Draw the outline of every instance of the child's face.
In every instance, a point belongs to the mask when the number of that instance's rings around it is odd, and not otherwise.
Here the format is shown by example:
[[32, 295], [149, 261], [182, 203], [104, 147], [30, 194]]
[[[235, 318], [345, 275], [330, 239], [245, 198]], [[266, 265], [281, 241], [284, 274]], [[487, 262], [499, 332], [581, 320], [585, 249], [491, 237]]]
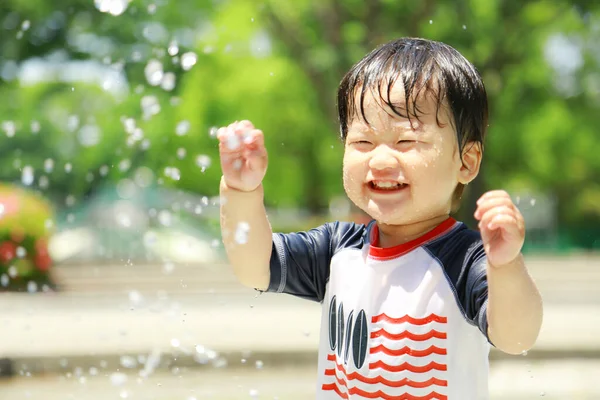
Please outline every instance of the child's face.
[[[414, 223], [449, 214], [453, 193], [458, 183], [468, 183], [476, 174], [479, 166], [480, 152], [474, 170], [465, 169], [459, 155], [456, 135], [445, 109], [440, 109], [438, 116], [442, 126], [437, 125], [435, 99], [428, 97], [419, 102], [419, 109], [425, 114], [419, 116], [420, 121], [412, 118], [413, 128], [408, 120], [398, 116], [368, 93], [365, 98], [365, 115], [371, 126], [367, 126], [359, 114], [350, 121], [346, 140], [343, 167], [344, 187], [350, 199], [360, 208], [381, 224], [400, 225]], [[398, 106], [405, 102], [402, 84], [393, 87], [390, 98]]]

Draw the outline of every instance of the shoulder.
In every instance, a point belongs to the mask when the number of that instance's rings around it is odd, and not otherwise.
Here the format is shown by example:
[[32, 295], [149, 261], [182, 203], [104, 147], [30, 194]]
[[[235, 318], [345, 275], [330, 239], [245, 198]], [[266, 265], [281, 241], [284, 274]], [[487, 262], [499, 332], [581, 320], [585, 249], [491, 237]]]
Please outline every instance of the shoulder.
[[371, 224], [367, 225], [341, 221], [334, 221], [336, 222], [331, 222], [324, 225], [329, 232], [330, 237], [329, 237], [333, 252], [334, 253], [342, 249], [349, 248], [362, 248], [367, 241], [369, 228]]
[[457, 222], [455, 227], [445, 235], [431, 242], [425, 246], [430, 253], [438, 259], [459, 258], [468, 257], [469, 254], [483, 247], [480, 233], [470, 229], [462, 222]]

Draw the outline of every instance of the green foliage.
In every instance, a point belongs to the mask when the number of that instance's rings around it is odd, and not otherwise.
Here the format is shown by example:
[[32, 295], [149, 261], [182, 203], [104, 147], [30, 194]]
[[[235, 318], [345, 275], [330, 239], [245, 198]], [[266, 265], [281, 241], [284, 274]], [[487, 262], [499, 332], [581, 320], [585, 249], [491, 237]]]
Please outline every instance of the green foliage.
[[[271, 162], [265, 183], [267, 203], [272, 206], [302, 206], [318, 212], [328, 207], [330, 199], [344, 193], [341, 184], [341, 158], [343, 146], [339, 143], [335, 99], [337, 85], [348, 68], [376, 45], [400, 36], [419, 36], [450, 43], [476, 64], [485, 79], [491, 106], [490, 128], [481, 175], [462, 208], [464, 217], [471, 214], [473, 199], [488, 188], [503, 188], [510, 191], [531, 190], [557, 197], [560, 224], [573, 230], [600, 224], [598, 177], [600, 173], [600, 142], [596, 140], [597, 116], [600, 103], [599, 47], [600, 3], [581, 0], [533, 0], [518, 2], [479, 0], [425, 0], [416, 2], [337, 0], [314, 1], [254, 0], [153, 2], [133, 1], [119, 17], [97, 11], [93, 1], [69, 0], [59, 3], [11, 0], [0, 6], [0, 121], [14, 121], [17, 134], [0, 142], [0, 173], [5, 181], [19, 181], [23, 165], [35, 167], [37, 189], [62, 205], [67, 194], [81, 200], [107, 181], [117, 181], [144, 166], [154, 171], [162, 184], [208, 195], [217, 195], [220, 175], [216, 142], [208, 130], [240, 119], [250, 119], [265, 132]], [[123, 92], [102, 89], [102, 78], [86, 82], [61, 81], [61, 74], [71, 60], [87, 60], [122, 74], [127, 86]], [[17, 81], [9, 66], [37, 58], [57, 60], [48, 74], [58, 77], [34, 84]], [[165, 73], [173, 72], [176, 84], [172, 90], [148, 83], [144, 70], [151, 59], [161, 62]], [[99, 142], [92, 146], [81, 145], [81, 126], [94, 125], [100, 133]], [[182, 54], [191, 51], [198, 55], [196, 64], [189, 70], [181, 65]], [[155, 98], [161, 111], [150, 116], [142, 103]], [[191, 126], [186, 135], [176, 135], [176, 126], [186, 120]], [[197, 165], [197, 156], [210, 156], [211, 165], [204, 169]], [[180, 179], [165, 176], [165, 168], [178, 168]], [[127, 118], [140, 130], [141, 136], [127, 131]], [[54, 171], [44, 171], [45, 159], [53, 159]], [[71, 79], [86, 63], [70, 68]], [[178, 45], [177, 55], [171, 54], [170, 45], [175, 40]], [[31, 132], [32, 121], [40, 126], [39, 132]], [[75, 115], [80, 125], [68, 128]], [[68, 162], [73, 166], [71, 173], [64, 170]], [[49, 184], [40, 186], [42, 174]]]

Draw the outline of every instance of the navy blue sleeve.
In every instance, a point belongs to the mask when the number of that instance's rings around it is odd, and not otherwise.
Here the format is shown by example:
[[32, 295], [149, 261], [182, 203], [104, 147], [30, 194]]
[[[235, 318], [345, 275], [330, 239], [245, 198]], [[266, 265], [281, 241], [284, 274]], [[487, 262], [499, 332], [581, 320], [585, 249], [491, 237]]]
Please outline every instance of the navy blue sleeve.
[[270, 282], [266, 292], [284, 293], [319, 302], [324, 298], [326, 285], [329, 278], [331, 260], [334, 254], [342, 248], [353, 247], [362, 247], [365, 229], [364, 225], [342, 222], [332, 222], [304, 232], [290, 233], [274, 233], [272, 251], [270, 263]]
[[489, 341], [487, 313], [488, 297], [487, 266], [487, 259], [481, 238], [478, 232], [466, 229], [463, 225], [458, 231], [439, 241], [428, 245], [428, 249], [441, 263], [451, 284], [454, 288], [459, 305], [467, 321], [477, 326]]

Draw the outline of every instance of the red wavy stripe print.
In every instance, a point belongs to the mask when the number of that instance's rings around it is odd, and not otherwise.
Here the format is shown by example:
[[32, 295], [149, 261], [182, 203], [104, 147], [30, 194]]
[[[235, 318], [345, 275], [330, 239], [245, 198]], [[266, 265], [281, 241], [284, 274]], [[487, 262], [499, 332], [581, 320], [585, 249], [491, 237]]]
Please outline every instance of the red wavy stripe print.
[[369, 364], [369, 369], [380, 368], [389, 372], [394, 372], [409, 371], [415, 373], [422, 373], [427, 372], [433, 370], [446, 371], [448, 367], [444, 364], [440, 364], [432, 361], [428, 364], [424, 366], [415, 366], [406, 362], [399, 365], [394, 365], [394, 366], [387, 364], [380, 360]]
[[443, 323], [447, 323], [447, 318], [433, 314], [423, 318], [416, 318], [406, 315], [402, 317], [398, 318], [394, 318], [390, 317], [384, 313], [373, 317], [372, 318], [372, 323], [383, 321], [395, 324], [405, 323], [407, 322], [414, 325], [424, 325], [428, 323], [434, 322]]
[[423, 334], [415, 334], [408, 331], [404, 331], [398, 334], [392, 334], [382, 328], [378, 330], [371, 333], [371, 338], [377, 338], [381, 336], [392, 340], [396, 340], [409, 339], [415, 341], [425, 341], [433, 338], [446, 339], [448, 335], [444, 332], [440, 332], [436, 330], [432, 330], [427, 333]]
[[366, 398], [374, 399], [381, 398], [387, 400], [447, 400], [447, 396], [438, 393], [434, 391], [424, 396], [415, 396], [405, 393], [399, 396], [391, 396], [381, 391], [373, 392], [368, 392], [355, 387], [349, 389], [347, 393], [341, 391], [336, 383], [322, 385], [322, 390], [328, 390], [335, 391], [342, 399], [348, 399], [348, 394], [353, 395], [357, 395]]
[[[435, 385], [445, 387], [447, 386], [447, 381], [438, 379], [433, 377], [425, 381], [421, 382], [410, 380], [407, 377], [397, 381], [392, 381], [379, 376], [372, 378], [367, 378], [356, 372], [354, 372], [346, 376], [347, 381], [357, 380], [367, 384], [382, 384], [391, 387], [396, 388], [408, 386], [414, 388], [424, 388]], [[338, 377], [336, 374], [335, 369], [325, 369], [325, 376], [334, 376], [339, 384], [343, 386], [347, 386], [346, 382]], [[343, 367], [340, 365], [336, 365], [337, 369], [343, 372]]]
[[424, 357], [432, 355], [432, 354], [447, 355], [446, 349], [440, 348], [436, 346], [431, 346], [424, 350], [418, 350], [412, 349], [406, 346], [400, 349], [395, 350], [387, 348], [385, 345], [381, 344], [377, 346], [370, 349], [370, 354], [380, 353], [380, 352], [390, 356], [401, 356], [406, 355], [414, 357]]

